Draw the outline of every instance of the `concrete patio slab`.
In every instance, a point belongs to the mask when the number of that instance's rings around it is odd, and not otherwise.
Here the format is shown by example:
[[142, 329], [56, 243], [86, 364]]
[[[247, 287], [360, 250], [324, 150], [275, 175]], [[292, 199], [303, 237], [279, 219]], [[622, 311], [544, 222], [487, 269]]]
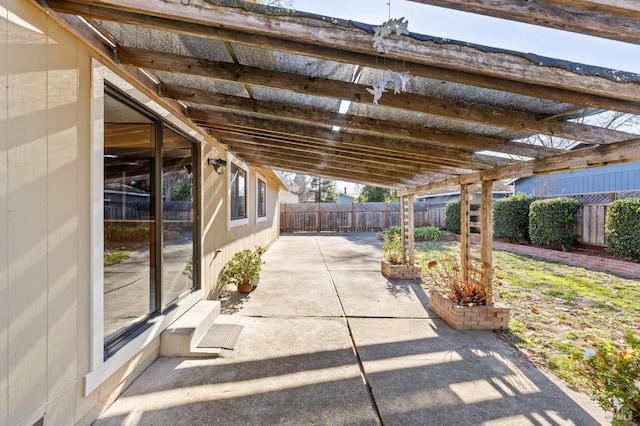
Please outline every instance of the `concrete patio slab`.
[[317, 241], [328, 269], [332, 271], [379, 271], [382, 249], [382, 243], [375, 239], [371, 239], [370, 234], [349, 234], [337, 235], [332, 237], [326, 236], [317, 238]]
[[453, 330], [442, 321], [397, 318], [389, 319], [371, 319], [351, 318], [349, 322], [353, 335], [384, 424], [449, 424], [458, 417], [460, 424], [539, 425], [595, 425], [606, 420], [600, 411], [588, 412], [582, 406], [590, 407], [592, 402], [584, 395], [573, 392], [556, 379], [546, 375], [512, 349], [498, 341], [492, 332], [462, 332]]
[[244, 318], [240, 323], [245, 327], [233, 351], [224, 351], [223, 358], [202, 360], [178, 358], [160, 358], [96, 421], [95, 426], [120, 425], [261, 425], [344, 424], [377, 425], [377, 418], [362, 380], [344, 319], [308, 319]]
[[[233, 351], [223, 350], [219, 359], [160, 358], [139, 377], [112, 406], [101, 415], [96, 425], [293, 425], [545, 425], [587, 425], [608, 424], [608, 416], [585, 395], [572, 391], [555, 378], [540, 371], [491, 332], [466, 332], [453, 330], [428, 310], [428, 296], [418, 284], [408, 281], [388, 281], [373, 265], [373, 257], [381, 257], [381, 245], [372, 234], [283, 236], [264, 254], [267, 261], [257, 289], [249, 295], [232, 295], [222, 302], [224, 315], [215, 321], [245, 326]], [[354, 254], [361, 250], [366, 260], [354, 259]]]
[[392, 281], [385, 278], [379, 270], [375, 272], [347, 271], [331, 271], [331, 275], [339, 295], [345, 314], [349, 317], [391, 317], [428, 318], [433, 315], [421, 301], [415, 291], [421, 291], [418, 286], [412, 285], [410, 281]]
[[323, 271], [287, 271], [263, 272], [258, 287], [249, 295], [250, 303], [246, 303], [241, 312], [245, 316], [274, 317], [339, 317], [343, 314], [327, 269]]

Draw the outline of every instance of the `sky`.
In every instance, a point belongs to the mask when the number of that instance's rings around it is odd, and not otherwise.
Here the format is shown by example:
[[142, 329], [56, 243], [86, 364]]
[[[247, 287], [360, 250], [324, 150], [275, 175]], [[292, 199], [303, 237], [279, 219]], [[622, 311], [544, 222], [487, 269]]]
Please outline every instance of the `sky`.
[[[379, 25], [391, 18], [405, 17], [408, 21], [409, 31], [422, 34], [499, 48], [534, 54], [586, 64], [632, 72], [640, 74], [640, 45], [619, 42], [490, 17], [446, 9], [403, 0], [294, 0], [295, 10]], [[343, 192], [346, 185], [349, 192], [353, 192], [353, 184], [338, 182], [337, 188]]]

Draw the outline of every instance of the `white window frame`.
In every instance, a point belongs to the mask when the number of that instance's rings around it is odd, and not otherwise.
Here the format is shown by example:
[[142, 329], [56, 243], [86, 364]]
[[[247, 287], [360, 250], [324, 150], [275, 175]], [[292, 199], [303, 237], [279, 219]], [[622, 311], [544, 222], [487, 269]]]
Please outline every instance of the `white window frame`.
[[[268, 220], [267, 201], [267, 197], [268, 189], [267, 180], [260, 174], [256, 172], [255, 189], [255, 204], [256, 208], [255, 209], [256, 223], [266, 222]], [[265, 216], [259, 216], [259, 200], [260, 200], [259, 196], [260, 182], [263, 182], [265, 186], [265, 197], [264, 201], [265, 205], [264, 212]]]
[[[230, 230], [233, 228], [241, 226], [247, 226], [249, 223], [249, 207], [248, 203], [249, 195], [249, 169], [248, 165], [236, 157], [231, 153], [227, 151], [227, 159], [228, 165], [226, 174], [227, 188], [227, 194], [226, 198], [227, 202], [227, 229]], [[231, 220], [231, 164], [234, 164], [241, 169], [245, 171], [245, 217]]]
[[90, 198], [91, 202], [90, 235], [91, 242], [90, 291], [90, 358], [89, 371], [83, 377], [83, 396], [87, 396], [97, 389], [123, 366], [130, 361], [143, 349], [149, 345], [174, 321], [198, 302], [204, 298], [204, 289], [198, 289], [177, 303], [175, 308], [150, 320], [149, 327], [126, 344], [108, 359], [104, 361], [104, 269], [103, 265], [104, 245], [104, 135], [104, 89], [106, 81], [156, 113], [199, 142], [204, 142], [204, 137], [162, 107], [97, 60], [92, 58], [91, 93], [91, 171]]

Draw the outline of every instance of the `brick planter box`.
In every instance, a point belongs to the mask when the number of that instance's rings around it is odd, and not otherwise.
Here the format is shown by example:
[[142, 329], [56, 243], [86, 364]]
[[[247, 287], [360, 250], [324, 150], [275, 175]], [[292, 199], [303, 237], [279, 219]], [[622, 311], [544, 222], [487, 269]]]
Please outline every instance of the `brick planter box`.
[[482, 305], [468, 306], [458, 305], [442, 295], [439, 291], [431, 290], [429, 300], [429, 308], [454, 329], [459, 330], [505, 330], [508, 328], [510, 308], [497, 304], [489, 306]]
[[381, 268], [382, 274], [386, 277], [390, 279], [417, 279], [421, 277], [421, 267], [417, 266], [393, 264], [383, 259], [381, 262]]

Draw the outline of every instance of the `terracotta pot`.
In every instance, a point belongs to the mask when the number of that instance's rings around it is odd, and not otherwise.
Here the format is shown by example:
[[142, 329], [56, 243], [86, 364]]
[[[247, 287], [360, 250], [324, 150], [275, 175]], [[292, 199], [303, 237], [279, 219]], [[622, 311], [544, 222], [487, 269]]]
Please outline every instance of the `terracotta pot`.
[[247, 282], [245, 283], [241, 283], [237, 285], [238, 292], [241, 293], [249, 293], [251, 292], [253, 288], [253, 284], [251, 282]]

